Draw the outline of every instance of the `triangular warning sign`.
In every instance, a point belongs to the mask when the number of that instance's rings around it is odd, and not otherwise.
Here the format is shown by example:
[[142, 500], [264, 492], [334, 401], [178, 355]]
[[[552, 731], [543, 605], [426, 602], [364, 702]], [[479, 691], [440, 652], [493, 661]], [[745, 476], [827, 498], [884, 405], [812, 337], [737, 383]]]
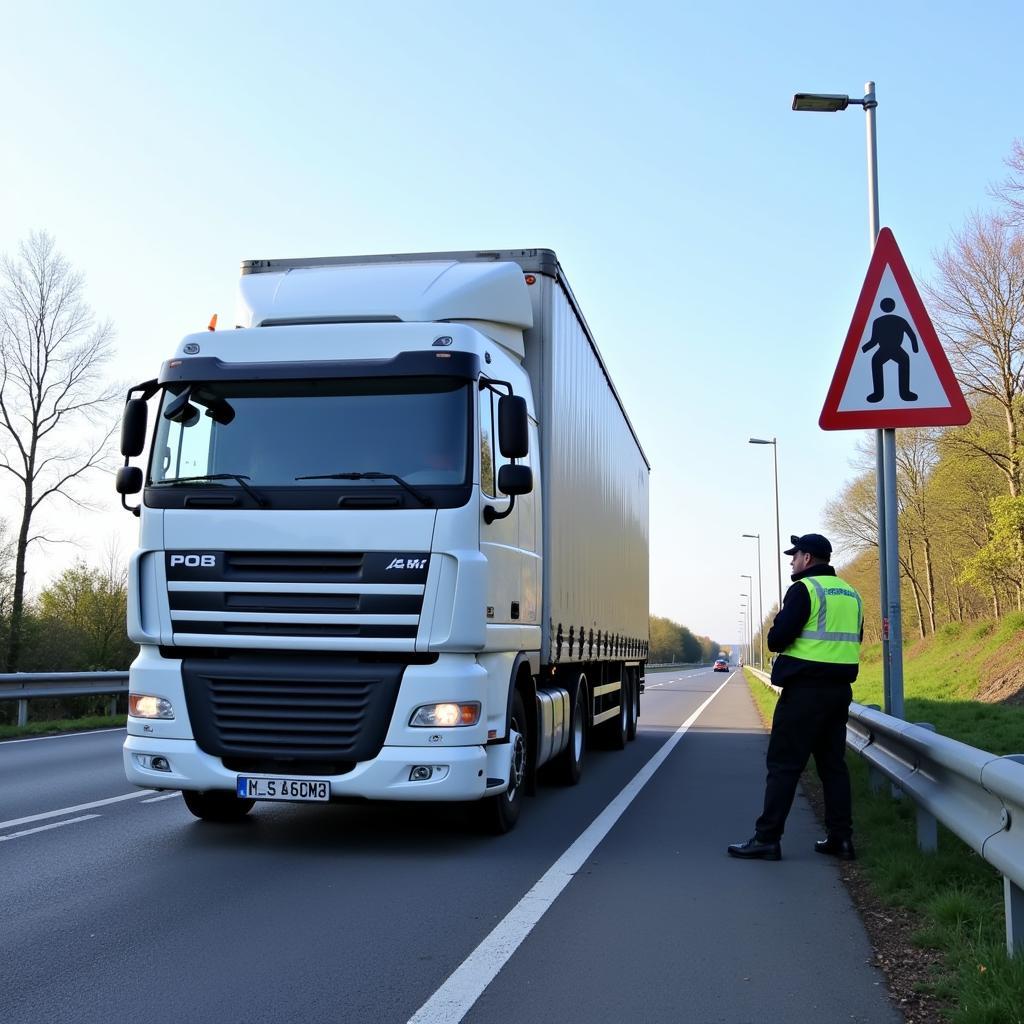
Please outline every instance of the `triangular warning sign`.
[[958, 425], [968, 423], [972, 415], [890, 228], [883, 228], [878, 237], [851, 323], [818, 423], [824, 430]]

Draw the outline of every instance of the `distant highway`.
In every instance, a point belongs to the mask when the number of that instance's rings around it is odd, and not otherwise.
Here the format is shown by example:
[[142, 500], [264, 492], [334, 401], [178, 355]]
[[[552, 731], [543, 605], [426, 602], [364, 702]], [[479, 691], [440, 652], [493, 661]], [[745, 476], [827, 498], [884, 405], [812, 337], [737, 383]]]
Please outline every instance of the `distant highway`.
[[750, 835], [762, 794], [766, 739], [742, 677], [704, 670], [649, 672], [638, 737], [624, 752], [590, 751], [576, 792], [544, 785], [526, 804], [517, 830], [501, 838], [480, 836], [455, 805], [261, 805], [235, 826], [196, 822], [177, 795], [135, 791], [122, 778], [119, 730], [0, 744], [1, 1019], [6, 1024], [160, 1021], [216, 1024], [469, 1021], [484, 1024], [527, 1022], [898, 1022], [861, 926], [833, 865], [810, 849], [818, 833], [807, 804], [798, 797], [778, 864], [730, 860], [724, 846]]

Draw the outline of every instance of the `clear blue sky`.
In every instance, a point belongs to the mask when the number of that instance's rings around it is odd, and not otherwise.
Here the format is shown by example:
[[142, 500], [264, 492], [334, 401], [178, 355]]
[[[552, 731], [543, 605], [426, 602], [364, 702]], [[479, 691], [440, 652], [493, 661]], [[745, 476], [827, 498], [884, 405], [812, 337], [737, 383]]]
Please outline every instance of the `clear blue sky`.
[[[148, 378], [181, 335], [204, 327], [214, 310], [230, 325], [239, 260], [246, 258], [543, 245], [558, 252], [652, 462], [652, 609], [726, 643], [738, 635], [741, 573], [757, 572], [750, 532], [762, 533], [766, 605], [775, 591], [771, 450], [747, 445], [749, 435], [779, 436], [782, 535], [820, 529], [822, 508], [849, 477], [855, 433], [822, 434], [816, 422], [868, 261], [863, 112], [815, 116], [790, 112], [793, 91], [861, 93], [865, 79], [877, 80], [881, 208], [919, 282], [932, 274], [932, 255], [986, 195], [1021, 127], [1019, 100], [1024, 8], [1018, 3], [907, 2], [856, 11], [850, 4], [474, 3], [26, 3], [0, 0], [3, 29], [0, 251], [10, 252], [31, 229], [46, 228], [87, 279], [92, 306], [117, 324], [119, 354], [111, 374], [129, 381]], [[95, 484], [106, 511], [58, 523], [81, 547], [62, 546], [34, 563], [33, 587], [78, 553], [95, 560], [112, 536], [133, 547], [135, 521], [118, 509], [106, 477]]]

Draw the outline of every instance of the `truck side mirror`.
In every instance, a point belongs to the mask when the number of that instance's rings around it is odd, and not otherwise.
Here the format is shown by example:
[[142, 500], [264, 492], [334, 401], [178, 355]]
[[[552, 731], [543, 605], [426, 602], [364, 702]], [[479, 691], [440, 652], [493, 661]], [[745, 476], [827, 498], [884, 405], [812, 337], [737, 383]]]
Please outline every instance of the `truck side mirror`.
[[139, 467], [129, 466], [122, 466], [117, 471], [115, 482], [115, 487], [118, 493], [125, 495], [138, 493], [143, 487], [143, 473]]
[[501, 454], [507, 458], [514, 459], [525, 458], [529, 451], [529, 427], [526, 400], [520, 396], [502, 395], [499, 400], [498, 407], [499, 431], [499, 441]]
[[148, 411], [146, 401], [142, 399], [129, 399], [126, 404], [122, 423], [120, 447], [121, 454], [126, 457], [133, 457], [141, 454], [145, 444]]
[[507, 464], [500, 467], [498, 475], [498, 488], [501, 493], [512, 496], [529, 494], [533, 489], [533, 478], [532, 469], [528, 466], [517, 464]]

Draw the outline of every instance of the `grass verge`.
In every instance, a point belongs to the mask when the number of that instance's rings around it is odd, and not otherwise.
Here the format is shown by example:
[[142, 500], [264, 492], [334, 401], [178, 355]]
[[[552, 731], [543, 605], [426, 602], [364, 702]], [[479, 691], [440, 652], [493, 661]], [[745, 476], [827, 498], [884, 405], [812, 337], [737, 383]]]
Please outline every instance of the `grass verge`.
[[24, 726], [10, 725], [0, 725], [0, 740], [45, 735], [54, 735], [64, 733], [125, 726], [126, 715], [116, 715], [114, 716], [92, 716], [81, 718], [29, 723]]
[[[963, 843], [940, 825], [938, 852], [927, 856], [917, 850], [914, 801], [892, 799], [887, 788], [877, 796], [870, 791], [866, 762], [851, 753], [849, 757], [858, 853], [856, 870], [844, 876], [850, 884], [867, 886], [867, 900], [854, 898], [863, 911], [866, 901], [910, 912], [908, 939], [915, 948], [902, 950], [904, 963], [886, 964], [885, 958], [899, 957], [900, 950], [881, 952], [879, 962], [891, 980], [908, 961], [922, 964], [913, 978], [893, 986], [899, 1003], [914, 1023], [940, 1019], [957, 1024], [1024, 1024], [1024, 955], [1012, 960], [1006, 956], [1002, 877]], [[770, 723], [777, 696], [750, 673], [744, 671], [752, 694], [766, 722]], [[885, 944], [887, 919], [864, 921], [877, 949]], [[899, 993], [907, 984], [929, 998], [912, 1008], [912, 999]], [[915, 957], [918, 950], [933, 950], [942, 955], [929, 963]], [[814, 790], [813, 771], [804, 777], [804, 785]], [[820, 793], [811, 793], [812, 803], [820, 804]]]

